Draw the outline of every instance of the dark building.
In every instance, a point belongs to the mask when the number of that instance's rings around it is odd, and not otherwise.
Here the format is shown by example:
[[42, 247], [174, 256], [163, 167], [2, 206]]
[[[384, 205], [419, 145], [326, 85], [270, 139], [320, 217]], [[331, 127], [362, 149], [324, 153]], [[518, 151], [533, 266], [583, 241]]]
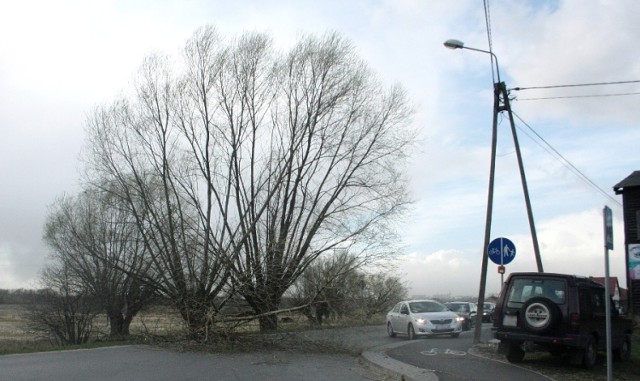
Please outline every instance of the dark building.
[[632, 313], [636, 315], [640, 314], [640, 171], [634, 171], [633, 173], [613, 187], [616, 194], [621, 194], [623, 198], [623, 212], [625, 243], [625, 256], [627, 272], [627, 283], [629, 307]]
[[[614, 307], [619, 310], [621, 307], [626, 311], [628, 303], [627, 302], [627, 294], [626, 290], [620, 287], [619, 284], [618, 277], [613, 276], [609, 280], [609, 287], [610, 295], [615, 305]], [[590, 279], [604, 286], [606, 282], [604, 277], [590, 277]]]

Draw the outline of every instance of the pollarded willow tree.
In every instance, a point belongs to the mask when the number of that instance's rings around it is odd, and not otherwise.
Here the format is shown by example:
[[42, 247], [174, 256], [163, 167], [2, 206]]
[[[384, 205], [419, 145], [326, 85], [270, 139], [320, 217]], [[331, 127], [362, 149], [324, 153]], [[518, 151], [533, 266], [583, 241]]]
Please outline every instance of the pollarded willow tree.
[[[406, 153], [415, 138], [407, 123], [411, 113], [404, 91], [399, 87], [383, 87], [354, 51], [352, 45], [337, 34], [302, 38], [286, 55], [276, 51], [267, 36], [249, 33], [230, 43], [224, 43], [211, 26], [198, 30], [186, 44], [182, 61], [171, 68], [168, 59], [155, 56], [146, 60], [133, 97], [96, 110], [88, 125], [90, 179], [120, 184], [119, 194], [130, 201], [157, 272], [165, 275], [160, 290], [186, 306], [194, 297], [199, 308], [215, 314], [220, 308], [218, 296], [239, 293], [255, 311], [263, 330], [276, 329], [277, 321], [275, 314], [284, 293], [316, 258], [339, 249], [365, 247], [390, 235], [386, 229], [408, 203], [401, 169]], [[378, 255], [385, 250], [373, 250], [364, 255]], [[146, 188], [154, 183], [153, 193]]]
[[[50, 269], [64, 269], [64, 279], [74, 283], [79, 297], [92, 298], [102, 309], [109, 319], [111, 335], [116, 336], [129, 334], [129, 327], [133, 319], [154, 298], [155, 288], [148, 284], [150, 264], [146, 260], [145, 249], [131, 215], [122, 204], [108, 193], [86, 190], [75, 197], [67, 196], [59, 198], [52, 206], [45, 222], [44, 240], [52, 250], [52, 263]], [[72, 291], [65, 289], [60, 292], [62, 297], [69, 297]], [[50, 276], [44, 277], [45, 281], [58, 278]], [[140, 278], [143, 273], [146, 279]]]

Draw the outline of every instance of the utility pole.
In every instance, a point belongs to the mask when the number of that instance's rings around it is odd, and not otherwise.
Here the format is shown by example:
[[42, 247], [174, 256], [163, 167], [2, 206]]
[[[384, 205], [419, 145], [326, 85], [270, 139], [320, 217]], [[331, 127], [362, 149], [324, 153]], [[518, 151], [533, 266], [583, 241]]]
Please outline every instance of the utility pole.
[[481, 276], [478, 300], [478, 307], [474, 335], [474, 344], [481, 343], [482, 317], [484, 310], [488, 261], [488, 255], [487, 250], [490, 242], [493, 206], [493, 198], [495, 178], [495, 168], [497, 137], [497, 125], [498, 115], [505, 110], [508, 115], [517, 157], [525, 202], [538, 272], [543, 272], [543, 268], [530, 200], [522, 158], [516, 131], [508, 93], [505, 83], [500, 80], [500, 76], [497, 56], [491, 51], [465, 47], [463, 42], [456, 40], [448, 40], [443, 44], [449, 49], [466, 49], [490, 54], [496, 65], [497, 82], [494, 82], [494, 97], [492, 131], [492, 141], [488, 195], [484, 242], [482, 253]]
[[500, 89], [502, 101], [502, 108], [498, 111], [507, 111], [510, 123], [520, 174], [521, 180], [528, 218], [534, 251], [538, 272], [544, 272], [542, 263], [534, 220], [525, 173], [521, 152], [515, 126], [513, 115], [511, 108], [505, 83], [501, 81], [500, 85]]

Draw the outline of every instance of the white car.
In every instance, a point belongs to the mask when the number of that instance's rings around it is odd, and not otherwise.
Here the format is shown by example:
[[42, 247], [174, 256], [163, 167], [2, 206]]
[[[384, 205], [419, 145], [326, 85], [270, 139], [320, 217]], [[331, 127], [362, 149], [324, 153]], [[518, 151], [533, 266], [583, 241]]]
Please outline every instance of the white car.
[[463, 319], [440, 302], [433, 300], [409, 300], [400, 302], [390, 311], [387, 314], [387, 332], [390, 337], [394, 337], [398, 334], [406, 334], [411, 341], [418, 336], [449, 335], [454, 338], [459, 336], [462, 331], [462, 323]]

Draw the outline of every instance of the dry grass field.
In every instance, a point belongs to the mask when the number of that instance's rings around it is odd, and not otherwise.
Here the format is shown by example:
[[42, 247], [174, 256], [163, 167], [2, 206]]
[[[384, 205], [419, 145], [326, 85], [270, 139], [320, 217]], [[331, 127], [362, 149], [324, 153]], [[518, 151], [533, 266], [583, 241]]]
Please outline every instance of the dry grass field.
[[[192, 342], [186, 339], [186, 330], [182, 319], [174, 309], [166, 306], [154, 306], [144, 310], [135, 317], [130, 327], [131, 336], [127, 342], [168, 345], [179, 349], [221, 351], [249, 351], [261, 347], [266, 349], [281, 346], [293, 346], [290, 342], [285, 343], [290, 336], [288, 332], [298, 332], [318, 328], [310, 325], [307, 318], [300, 314], [289, 314], [279, 324], [278, 335], [250, 335], [259, 332], [258, 321], [227, 323], [217, 323], [217, 336], [206, 344]], [[52, 350], [61, 348], [28, 330], [22, 305], [0, 304], [0, 354], [17, 353]], [[106, 316], [98, 316], [94, 321], [94, 332], [93, 339], [88, 345], [72, 346], [70, 348], [112, 345], [122, 344], [122, 341], [114, 341], [108, 338], [109, 326]], [[363, 325], [361, 320], [356, 321], [346, 320], [322, 325], [328, 327]], [[377, 316], [369, 323], [376, 324], [383, 320], [383, 317]], [[231, 331], [236, 335], [224, 335]], [[247, 334], [253, 338], [248, 340]], [[299, 337], [292, 341], [299, 341]]]
[[[21, 305], [9, 304], [0, 304], [0, 354], [15, 353], [49, 350], [58, 348], [47, 339], [29, 331], [24, 318], [24, 309]], [[142, 340], [176, 335], [183, 331], [182, 319], [170, 309], [166, 307], [160, 306], [150, 308], [139, 314], [132, 323], [130, 329], [133, 340]], [[92, 345], [97, 346], [115, 344], [104, 340], [108, 336], [109, 328], [106, 316], [98, 316], [94, 321], [94, 339]]]
[[12, 305], [0, 304], [0, 354], [8, 353], [29, 351], [29, 348], [36, 348], [47, 345], [48, 341], [37, 337], [27, 331], [22, 315], [24, 310], [20, 305]]

